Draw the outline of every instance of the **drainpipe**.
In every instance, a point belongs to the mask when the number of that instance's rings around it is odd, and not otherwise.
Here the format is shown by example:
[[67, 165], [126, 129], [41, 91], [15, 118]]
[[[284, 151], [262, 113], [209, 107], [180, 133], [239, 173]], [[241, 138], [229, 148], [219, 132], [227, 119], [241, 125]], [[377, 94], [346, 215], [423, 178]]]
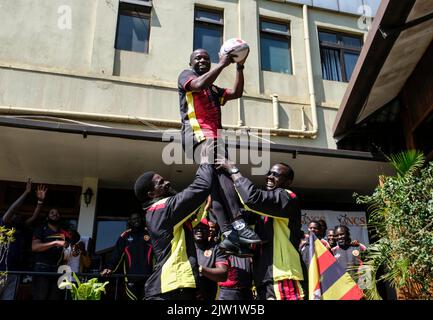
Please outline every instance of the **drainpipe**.
[[273, 114], [273, 127], [274, 129], [278, 129], [279, 127], [279, 104], [278, 95], [276, 94], [272, 94], [271, 96], [272, 100]]
[[308, 84], [310, 104], [312, 117], [312, 129], [310, 132], [317, 135], [318, 130], [317, 111], [316, 98], [315, 94], [313, 73], [312, 68], [312, 64], [310, 42], [309, 22], [308, 15], [308, 6], [303, 4], [303, 15], [304, 31], [304, 35], [306, 55], [307, 70]]

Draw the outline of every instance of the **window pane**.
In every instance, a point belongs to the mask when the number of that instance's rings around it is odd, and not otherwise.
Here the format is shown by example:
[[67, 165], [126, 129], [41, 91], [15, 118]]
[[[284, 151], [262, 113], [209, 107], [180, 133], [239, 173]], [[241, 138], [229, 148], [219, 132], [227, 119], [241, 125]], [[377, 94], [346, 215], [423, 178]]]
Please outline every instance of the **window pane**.
[[118, 49], [139, 52], [147, 52], [147, 46], [149, 31], [149, 17], [144, 17], [140, 18], [127, 15], [120, 14], [119, 17], [117, 34], [116, 45], [117, 50]]
[[345, 52], [344, 55], [346, 71], [346, 77], [349, 81], [352, 74], [358, 58], [359, 54], [352, 53], [348, 52]]
[[263, 30], [270, 31], [274, 31], [286, 33], [288, 34], [289, 30], [289, 26], [285, 24], [281, 24], [270, 22], [262, 21], [261, 24], [261, 29]]
[[322, 71], [323, 79], [327, 80], [342, 81], [341, 67], [339, 55], [339, 51], [337, 50], [321, 48], [321, 59]]
[[206, 24], [196, 24], [194, 32], [194, 50], [201, 48], [207, 50], [211, 58], [211, 62], [216, 63], [219, 61], [218, 53], [222, 44], [222, 29], [221, 27], [205, 25]]
[[292, 72], [291, 67], [291, 63], [289, 42], [278, 39], [277, 38], [265, 35], [262, 35], [261, 40], [261, 62], [262, 70], [272, 71], [277, 72], [291, 74]]
[[347, 36], [342, 36], [342, 39], [343, 43], [345, 46], [358, 47], [360, 48], [362, 46], [361, 44], [361, 40], [360, 38], [356, 38]]
[[105, 249], [109, 248], [114, 246], [119, 236], [126, 230], [126, 226], [127, 222], [125, 221], [97, 221], [97, 226], [96, 243], [95, 252]]
[[195, 13], [195, 17], [196, 19], [200, 19], [211, 20], [217, 23], [221, 23], [222, 21], [222, 14], [218, 12], [212, 12], [208, 11], [196, 10]]
[[332, 33], [323, 32], [319, 32], [319, 40], [322, 41], [337, 43], [337, 35]]

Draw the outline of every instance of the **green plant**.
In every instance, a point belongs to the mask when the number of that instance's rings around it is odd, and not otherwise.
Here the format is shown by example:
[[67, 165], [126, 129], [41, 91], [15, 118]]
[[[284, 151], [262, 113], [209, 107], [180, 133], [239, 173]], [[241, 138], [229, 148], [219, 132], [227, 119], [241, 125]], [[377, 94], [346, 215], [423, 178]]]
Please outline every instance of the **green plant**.
[[[368, 205], [369, 219], [369, 227], [375, 235], [376, 242], [368, 248], [365, 257], [365, 265], [369, 266], [372, 272], [373, 284], [370, 289], [364, 291], [368, 299], [381, 299], [376, 287], [377, 281], [387, 281], [399, 292], [404, 292], [403, 298], [418, 299], [431, 299], [433, 290], [433, 167], [433, 163], [426, 164], [423, 154], [418, 151], [410, 150], [387, 158], [396, 171], [396, 176], [379, 176], [379, 184], [372, 195], [366, 196], [355, 195], [358, 203]], [[383, 267], [383, 274], [377, 278], [378, 270]]]
[[107, 281], [103, 283], [99, 282], [97, 278], [93, 278], [84, 283], [80, 281], [76, 274], [72, 273], [73, 276], [76, 282], [71, 282], [66, 279], [59, 284], [59, 289], [69, 289], [73, 300], [100, 300], [102, 292], [106, 294], [105, 287], [109, 282]]
[[14, 237], [15, 229], [13, 228], [8, 228], [4, 226], [0, 226], [0, 263], [2, 263], [4, 259], [5, 261], [6, 259], [6, 271], [0, 272], [0, 286], [4, 285], [6, 283], [7, 277], [7, 257], [10, 244], [12, 242], [15, 240]]

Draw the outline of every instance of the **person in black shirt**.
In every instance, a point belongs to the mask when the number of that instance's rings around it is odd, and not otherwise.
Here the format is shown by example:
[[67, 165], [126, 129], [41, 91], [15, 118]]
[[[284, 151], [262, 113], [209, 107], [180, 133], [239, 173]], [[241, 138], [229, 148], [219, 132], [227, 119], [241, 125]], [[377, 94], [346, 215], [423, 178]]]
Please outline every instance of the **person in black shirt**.
[[[26, 252], [26, 250], [30, 245], [27, 240], [27, 234], [31, 233], [31, 226], [37, 218], [40, 212], [45, 196], [47, 189], [44, 185], [40, 185], [37, 187], [36, 194], [38, 201], [32, 216], [23, 221], [22, 216], [16, 212], [31, 191], [32, 184], [32, 180], [29, 178], [26, 184], [26, 188], [22, 195], [14, 202], [0, 219], [0, 226], [4, 226], [8, 228], [15, 228], [14, 241], [10, 243], [7, 255], [0, 263], [0, 272], [5, 271], [22, 271], [26, 268], [23, 257]], [[6, 282], [0, 286], [0, 300], [15, 300], [16, 288], [17, 288], [20, 280], [20, 276], [15, 274], [7, 274]]]
[[[35, 259], [34, 271], [39, 272], [57, 272], [58, 266], [63, 263], [63, 251], [69, 244], [67, 239], [71, 239], [69, 233], [59, 227], [60, 221], [60, 215], [57, 209], [54, 208], [49, 211], [47, 218], [46, 223], [34, 231], [32, 243], [32, 249]], [[52, 276], [33, 276], [32, 287], [33, 300], [61, 300], [64, 296], [64, 292], [58, 289], [57, 284], [58, 277]]]
[[153, 262], [153, 252], [149, 234], [145, 229], [145, 225], [142, 216], [138, 213], [132, 213], [129, 218], [127, 230], [121, 234], [116, 243], [111, 261], [107, 267], [101, 273], [102, 276], [107, 276], [114, 272], [122, 265], [122, 269], [125, 275], [125, 289], [127, 297], [132, 300], [140, 300], [144, 299], [144, 292], [145, 282], [152, 272]]
[[227, 258], [224, 253], [219, 250], [218, 244], [209, 241], [209, 225], [207, 219], [202, 219], [194, 228], [194, 238], [199, 268], [200, 277], [199, 282], [198, 299], [210, 301], [215, 300], [218, 287], [216, 283], [227, 280], [228, 264]]
[[253, 275], [259, 300], [271, 299], [276, 300], [303, 300], [304, 294], [300, 282], [304, 279], [300, 255], [298, 249], [303, 233], [301, 229], [301, 214], [300, 201], [296, 194], [286, 188], [292, 183], [294, 176], [294, 171], [288, 164], [280, 163], [273, 165], [271, 169], [266, 176], [266, 190], [259, 189], [248, 179], [242, 176], [233, 164], [222, 158], [218, 162], [218, 168], [232, 173], [231, 178], [245, 208], [251, 212], [257, 214], [257, 220], [255, 230], [261, 239], [268, 240], [256, 248], [256, 253], [253, 259]]
[[201, 164], [193, 182], [181, 192], [175, 193], [169, 182], [160, 175], [152, 171], [143, 173], [136, 181], [134, 187], [135, 194], [146, 212], [146, 224], [151, 238], [156, 262], [153, 272], [146, 283], [145, 289], [146, 293], [146, 299], [153, 300], [190, 300], [195, 298], [199, 275], [196, 252], [190, 219], [194, 215], [202, 212], [212, 188], [212, 184], [214, 177], [214, 168], [208, 164]]

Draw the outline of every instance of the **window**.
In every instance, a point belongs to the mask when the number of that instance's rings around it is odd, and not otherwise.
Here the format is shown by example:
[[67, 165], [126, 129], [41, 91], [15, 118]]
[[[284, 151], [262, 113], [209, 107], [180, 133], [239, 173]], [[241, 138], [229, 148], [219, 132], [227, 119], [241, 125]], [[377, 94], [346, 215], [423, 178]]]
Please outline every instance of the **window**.
[[321, 61], [322, 73], [323, 79], [328, 80], [348, 82], [352, 74], [361, 50], [362, 44], [362, 38], [359, 36], [355, 36], [332, 32], [330, 31], [319, 31], [319, 38]]
[[222, 12], [218, 11], [214, 11], [201, 9], [196, 8], [195, 12], [194, 35], [194, 39], [193, 50], [201, 48], [205, 49], [209, 53], [212, 63], [217, 63], [219, 60], [218, 53], [222, 45], [223, 33], [223, 16]]
[[115, 47], [117, 49], [129, 51], [148, 53], [148, 43], [150, 31], [150, 18], [151, 8], [150, 1], [130, 0], [121, 0], [119, 6], [119, 11]]
[[127, 221], [130, 214], [135, 213], [142, 213], [141, 205], [136, 198], [134, 192], [131, 190], [113, 189], [100, 188], [98, 191], [98, 195], [96, 211], [96, 218], [95, 229], [96, 233], [95, 238], [95, 252], [104, 251], [113, 247], [119, 237], [126, 229]]
[[261, 56], [261, 66], [262, 70], [290, 74], [292, 73], [291, 51], [289, 26], [288, 24], [273, 22], [265, 20], [260, 20], [260, 34]]

